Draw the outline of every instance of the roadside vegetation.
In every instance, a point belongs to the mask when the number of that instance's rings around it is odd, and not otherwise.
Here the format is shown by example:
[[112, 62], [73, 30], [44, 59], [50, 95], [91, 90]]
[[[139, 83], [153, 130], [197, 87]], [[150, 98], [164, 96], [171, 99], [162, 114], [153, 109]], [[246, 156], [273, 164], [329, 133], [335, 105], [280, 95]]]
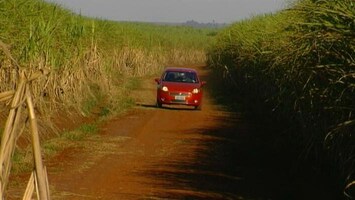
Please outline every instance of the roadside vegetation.
[[301, 148], [300, 159], [314, 162], [318, 168], [317, 172], [329, 173], [337, 177], [336, 184], [342, 189], [345, 196], [355, 198], [355, 137], [354, 133], [355, 129], [355, 29], [355, 5], [353, 0], [324, 1], [320, 0], [302, 0], [296, 2], [286, 10], [274, 14], [259, 16], [233, 24], [218, 34], [216, 41], [209, 51], [208, 56], [208, 63], [211, 68], [229, 83], [224, 86], [236, 92], [238, 99], [244, 98], [244, 104], [253, 117], [257, 116], [257, 120], [271, 123], [275, 126], [284, 128], [275, 138], [276, 142], [282, 136]]
[[[42, 0], [0, 0], [0, 93], [16, 89], [20, 71], [30, 74], [40, 71], [47, 71], [48, 75], [33, 82], [31, 86], [39, 120], [42, 137], [49, 140], [49, 144], [44, 145], [50, 154], [66, 143], [56, 141], [54, 146], [52, 140], [78, 140], [97, 131], [95, 121], [121, 112], [134, 104], [129, 94], [137, 86], [139, 77], [150, 76], [154, 75], [169, 64], [180, 65], [187, 63], [204, 63], [206, 59], [205, 51], [216, 31], [215, 29], [201, 29], [179, 26], [167, 26], [142, 23], [115, 22], [106, 20], [94, 19], [76, 15], [69, 11], [64, 9], [57, 5], [48, 3]], [[9, 108], [5, 103], [0, 105], [0, 131], [4, 125]], [[69, 120], [75, 127], [69, 127], [74, 130], [60, 131], [57, 126], [61, 119]], [[30, 153], [26, 149], [15, 156], [17, 162]], [[83, 116], [90, 122], [84, 126], [78, 122], [75, 126], [75, 120]], [[29, 136], [24, 136], [23, 142], [29, 141]]]

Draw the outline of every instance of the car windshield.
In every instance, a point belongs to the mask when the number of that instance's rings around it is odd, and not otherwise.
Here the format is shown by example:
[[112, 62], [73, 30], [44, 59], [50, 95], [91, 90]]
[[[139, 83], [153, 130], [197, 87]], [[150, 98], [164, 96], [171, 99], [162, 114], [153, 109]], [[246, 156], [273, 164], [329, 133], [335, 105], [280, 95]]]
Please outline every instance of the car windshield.
[[192, 83], [198, 83], [198, 81], [196, 73], [192, 72], [188, 72], [174, 71], [169, 71], [165, 73], [164, 76], [163, 80], [165, 81], [172, 82]]

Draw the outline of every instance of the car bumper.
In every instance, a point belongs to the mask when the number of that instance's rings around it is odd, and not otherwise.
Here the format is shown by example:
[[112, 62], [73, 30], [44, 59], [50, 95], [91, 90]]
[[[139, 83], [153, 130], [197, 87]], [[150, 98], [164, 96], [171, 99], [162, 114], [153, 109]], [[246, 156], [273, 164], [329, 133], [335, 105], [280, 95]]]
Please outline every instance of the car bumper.
[[179, 105], [198, 106], [201, 104], [202, 96], [202, 94], [200, 93], [196, 94], [180, 92], [167, 92], [159, 91], [157, 95], [157, 101], [161, 104], [165, 104], [174, 105], [172, 104]]

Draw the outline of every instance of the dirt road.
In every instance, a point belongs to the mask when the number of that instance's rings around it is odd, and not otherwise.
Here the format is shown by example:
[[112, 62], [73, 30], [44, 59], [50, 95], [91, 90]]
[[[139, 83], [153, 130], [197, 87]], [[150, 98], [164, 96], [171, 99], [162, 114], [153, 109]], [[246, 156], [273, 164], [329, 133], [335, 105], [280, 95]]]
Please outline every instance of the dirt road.
[[[49, 163], [48, 168], [52, 199], [66, 200], [77, 199], [168, 199], [308, 199], [309, 195], [308, 189], [301, 185], [296, 186], [290, 181], [296, 177], [291, 177], [288, 173], [293, 165], [292, 158], [285, 158], [284, 154], [270, 150], [270, 145], [265, 143], [257, 134], [259, 127], [245, 122], [239, 113], [230, 113], [222, 106], [216, 104], [206, 91], [202, 111], [196, 111], [186, 107], [166, 107], [162, 109], [155, 108], [155, 84], [153, 80], [145, 80], [143, 88], [134, 93], [137, 101], [137, 106], [123, 116], [118, 117], [103, 125], [100, 134], [83, 142], [82, 148], [68, 149]], [[203, 78], [207, 78], [207, 72], [203, 67], [197, 68], [202, 72]]]

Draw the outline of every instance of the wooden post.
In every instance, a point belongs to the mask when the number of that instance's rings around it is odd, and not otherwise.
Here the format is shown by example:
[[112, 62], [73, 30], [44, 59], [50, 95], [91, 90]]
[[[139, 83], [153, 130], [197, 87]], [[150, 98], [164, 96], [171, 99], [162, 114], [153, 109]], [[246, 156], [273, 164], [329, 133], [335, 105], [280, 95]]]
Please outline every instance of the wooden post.
[[13, 98], [13, 96], [15, 93], [15, 91], [9, 91], [1, 93], [0, 94], [0, 103], [2, 101], [6, 101], [12, 98]]
[[25, 193], [23, 197], [23, 200], [30, 200], [32, 199], [33, 191], [34, 193], [35, 183], [35, 172], [32, 172], [31, 175], [30, 179], [27, 185]]
[[1, 142], [0, 159], [0, 198], [5, 198], [5, 190], [8, 183], [8, 179], [10, 171], [11, 165], [11, 158], [13, 153], [15, 149], [16, 137], [13, 135], [16, 131], [18, 124], [19, 118], [21, 114], [18, 109], [24, 95], [26, 78], [25, 80], [24, 73], [20, 73], [20, 81], [16, 93], [15, 93], [12, 101], [11, 108], [8, 118], [5, 125]]
[[1, 142], [0, 151], [0, 200], [6, 199], [6, 193], [5, 191], [7, 186], [11, 168], [11, 159], [15, 150], [17, 140], [21, 131], [18, 130], [23, 108], [22, 104], [26, 101], [29, 115], [32, 137], [32, 143], [34, 162], [35, 168], [30, 179], [25, 193], [23, 199], [31, 199], [35, 188], [37, 192], [37, 199], [42, 200], [50, 200], [48, 179], [46, 170], [43, 165], [42, 160], [39, 136], [37, 122], [35, 115], [34, 107], [30, 90], [29, 83], [43, 75], [49, 74], [47, 71], [42, 71], [34, 74], [28, 79], [26, 80], [25, 71], [20, 72], [19, 83], [16, 92], [12, 91], [0, 93], [0, 101], [6, 101], [12, 98], [11, 107], [4, 129]]
[[30, 91], [28, 89], [26, 92], [26, 99], [29, 113], [30, 121], [32, 136], [32, 141], [33, 151], [35, 163], [35, 169], [37, 177], [38, 189], [38, 193], [40, 200], [49, 200], [49, 193], [47, 193], [48, 189], [47, 180], [45, 172], [43, 166], [41, 153], [40, 146], [40, 142], [39, 138], [37, 122], [36, 120], [34, 108]]

